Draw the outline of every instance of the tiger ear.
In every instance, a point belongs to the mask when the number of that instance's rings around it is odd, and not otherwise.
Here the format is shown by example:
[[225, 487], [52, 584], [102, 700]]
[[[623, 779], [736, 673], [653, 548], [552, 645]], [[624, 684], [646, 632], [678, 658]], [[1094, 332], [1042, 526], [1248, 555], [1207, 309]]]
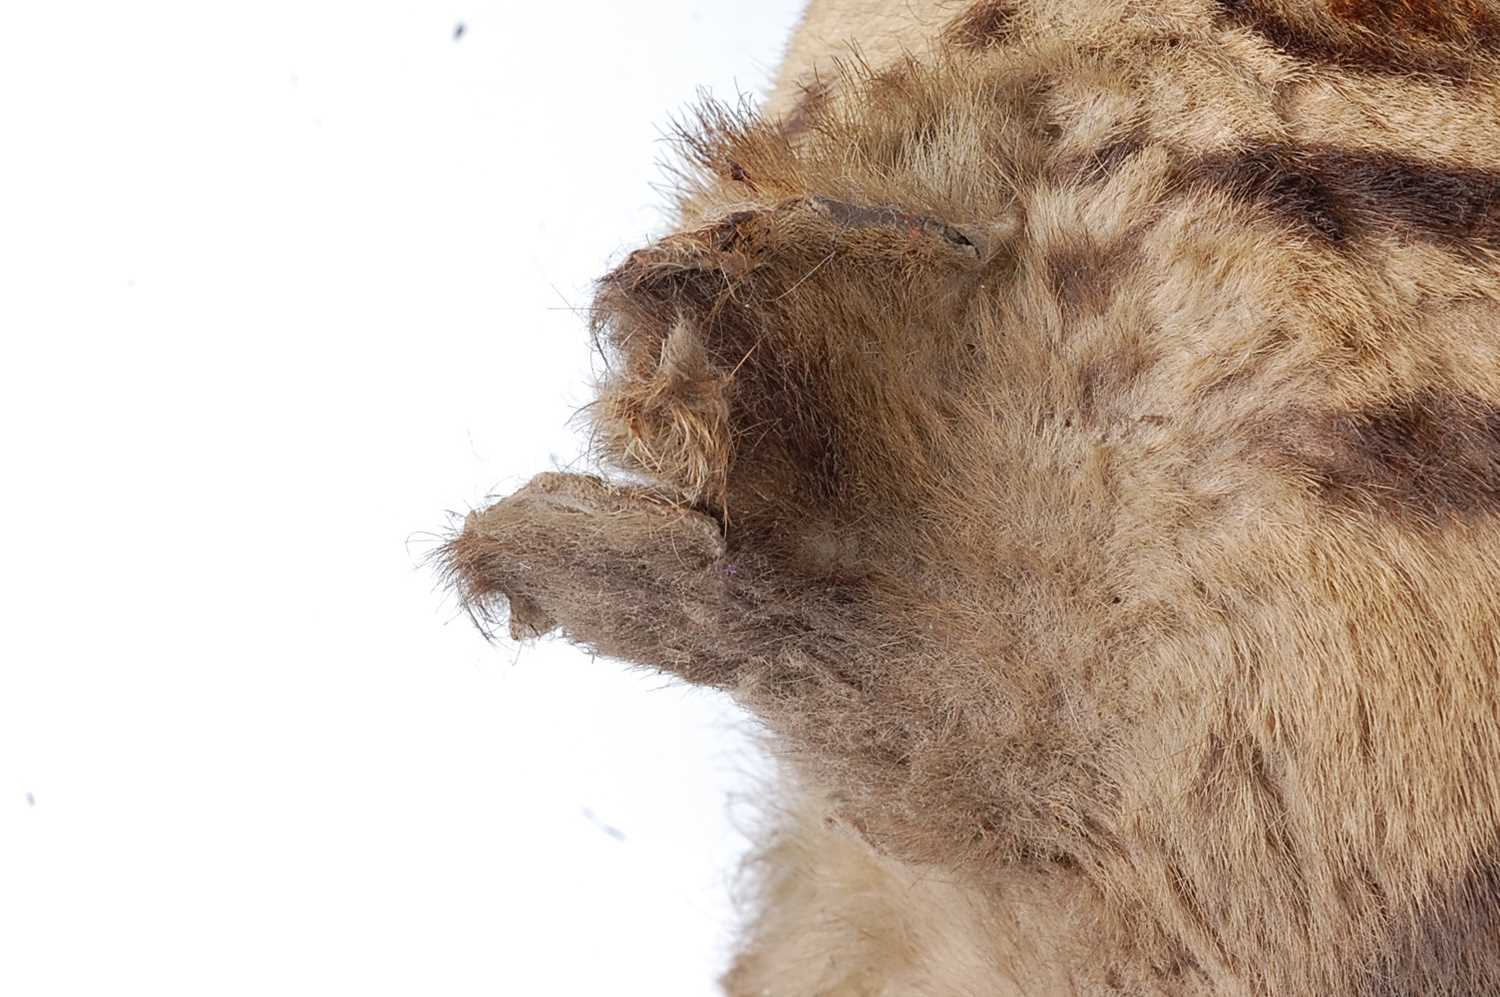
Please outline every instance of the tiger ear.
[[725, 553], [724, 537], [713, 519], [651, 492], [618, 486], [592, 476], [544, 473], [512, 495], [467, 517], [461, 531], [440, 552], [449, 576], [466, 609], [480, 624], [507, 623], [512, 640], [532, 639], [560, 629], [567, 638], [604, 654], [675, 672], [690, 681], [723, 684], [727, 663], [722, 656], [702, 653], [728, 612], [723, 574], [717, 568]]
[[[847, 369], [838, 354], [868, 351], [877, 339], [909, 349], [904, 330], [917, 322], [950, 328], [946, 314], [964, 307], [966, 286], [979, 283], [989, 258], [1013, 242], [1020, 222], [1008, 216], [983, 225], [955, 222], [891, 206], [862, 204], [820, 195], [789, 199], [771, 207], [735, 211], [704, 227], [673, 235], [635, 253], [600, 280], [592, 312], [594, 335], [611, 366], [591, 410], [596, 455], [605, 465], [646, 476], [690, 504], [707, 506], [722, 518], [736, 514], [726, 506], [732, 467], [760, 475], [776, 464], [783, 482], [806, 477], [810, 468], [825, 462], [834, 405], [818, 401], [833, 387], [816, 373], [825, 365]], [[893, 318], [918, 307], [945, 315]], [[765, 493], [787, 490], [762, 482]]]

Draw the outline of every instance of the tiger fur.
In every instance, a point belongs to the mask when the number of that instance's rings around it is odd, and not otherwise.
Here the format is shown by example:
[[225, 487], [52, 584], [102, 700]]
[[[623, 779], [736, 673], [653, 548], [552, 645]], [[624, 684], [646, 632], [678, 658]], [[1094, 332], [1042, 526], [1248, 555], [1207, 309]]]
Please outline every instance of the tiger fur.
[[591, 649], [730, 693], [760, 720], [781, 772], [753, 872], [756, 910], [723, 986], [730, 995], [1271, 995], [1333, 997], [1500, 994], [1500, 0], [926, 0], [814, 0], [762, 113], [706, 105], [685, 133], [679, 226], [602, 277], [592, 313], [610, 367], [590, 411], [601, 476], [548, 474], [466, 521], [444, 554], [471, 611], [523, 640], [555, 630]]

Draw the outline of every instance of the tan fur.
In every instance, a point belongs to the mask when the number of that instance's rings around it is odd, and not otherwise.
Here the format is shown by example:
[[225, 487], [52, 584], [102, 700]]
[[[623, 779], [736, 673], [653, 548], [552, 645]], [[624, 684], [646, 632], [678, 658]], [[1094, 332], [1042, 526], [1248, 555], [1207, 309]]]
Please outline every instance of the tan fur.
[[[596, 650], [729, 691], [762, 719], [785, 774], [757, 870], [757, 914], [725, 986], [732, 995], [1148, 994], [1352, 997], [1500, 994], [1500, 2], [1419, 0], [988, 0], [975, 4], [814, 2], [767, 116], [747, 119], [710, 106], [689, 134], [680, 229], [601, 279], [595, 329], [613, 365], [593, 410], [602, 477], [548, 475], [468, 521], [447, 552], [470, 608], [523, 637], [555, 629]], [[857, 42], [863, 61], [829, 63], [844, 37]]]
[[907, 55], [928, 53], [953, 12], [952, 0], [810, 0], [785, 52], [774, 85], [762, 112], [770, 116], [792, 115], [809, 90], [816, 93], [838, 76], [840, 63], [858, 55], [872, 66], [887, 66]]

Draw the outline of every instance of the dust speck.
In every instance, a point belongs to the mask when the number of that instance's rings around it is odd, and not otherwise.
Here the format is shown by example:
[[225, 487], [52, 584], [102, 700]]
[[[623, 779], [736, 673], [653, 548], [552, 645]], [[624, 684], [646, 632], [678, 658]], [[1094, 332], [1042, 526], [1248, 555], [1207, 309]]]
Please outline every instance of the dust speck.
[[582, 812], [584, 817], [606, 835], [616, 841], [623, 842], [627, 839], [624, 832], [598, 818], [590, 808], [584, 808]]

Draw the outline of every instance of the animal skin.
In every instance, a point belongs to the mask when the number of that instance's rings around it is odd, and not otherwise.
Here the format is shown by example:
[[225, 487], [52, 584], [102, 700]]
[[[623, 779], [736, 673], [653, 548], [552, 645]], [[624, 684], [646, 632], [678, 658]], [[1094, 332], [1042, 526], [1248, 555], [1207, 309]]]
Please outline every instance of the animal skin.
[[600, 279], [592, 324], [610, 367], [589, 410], [600, 476], [547, 474], [466, 521], [444, 552], [453, 581], [473, 614], [523, 640], [551, 632], [605, 654], [729, 692], [758, 718], [781, 770], [752, 872], [755, 909], [723, 985], [730, 995], [1263, 995], [1357, 997], [1500, 994], [1500, 0], [887, 0], [814, 0], [763, 113], [707, 105], [684, 133], [680, 224]]

